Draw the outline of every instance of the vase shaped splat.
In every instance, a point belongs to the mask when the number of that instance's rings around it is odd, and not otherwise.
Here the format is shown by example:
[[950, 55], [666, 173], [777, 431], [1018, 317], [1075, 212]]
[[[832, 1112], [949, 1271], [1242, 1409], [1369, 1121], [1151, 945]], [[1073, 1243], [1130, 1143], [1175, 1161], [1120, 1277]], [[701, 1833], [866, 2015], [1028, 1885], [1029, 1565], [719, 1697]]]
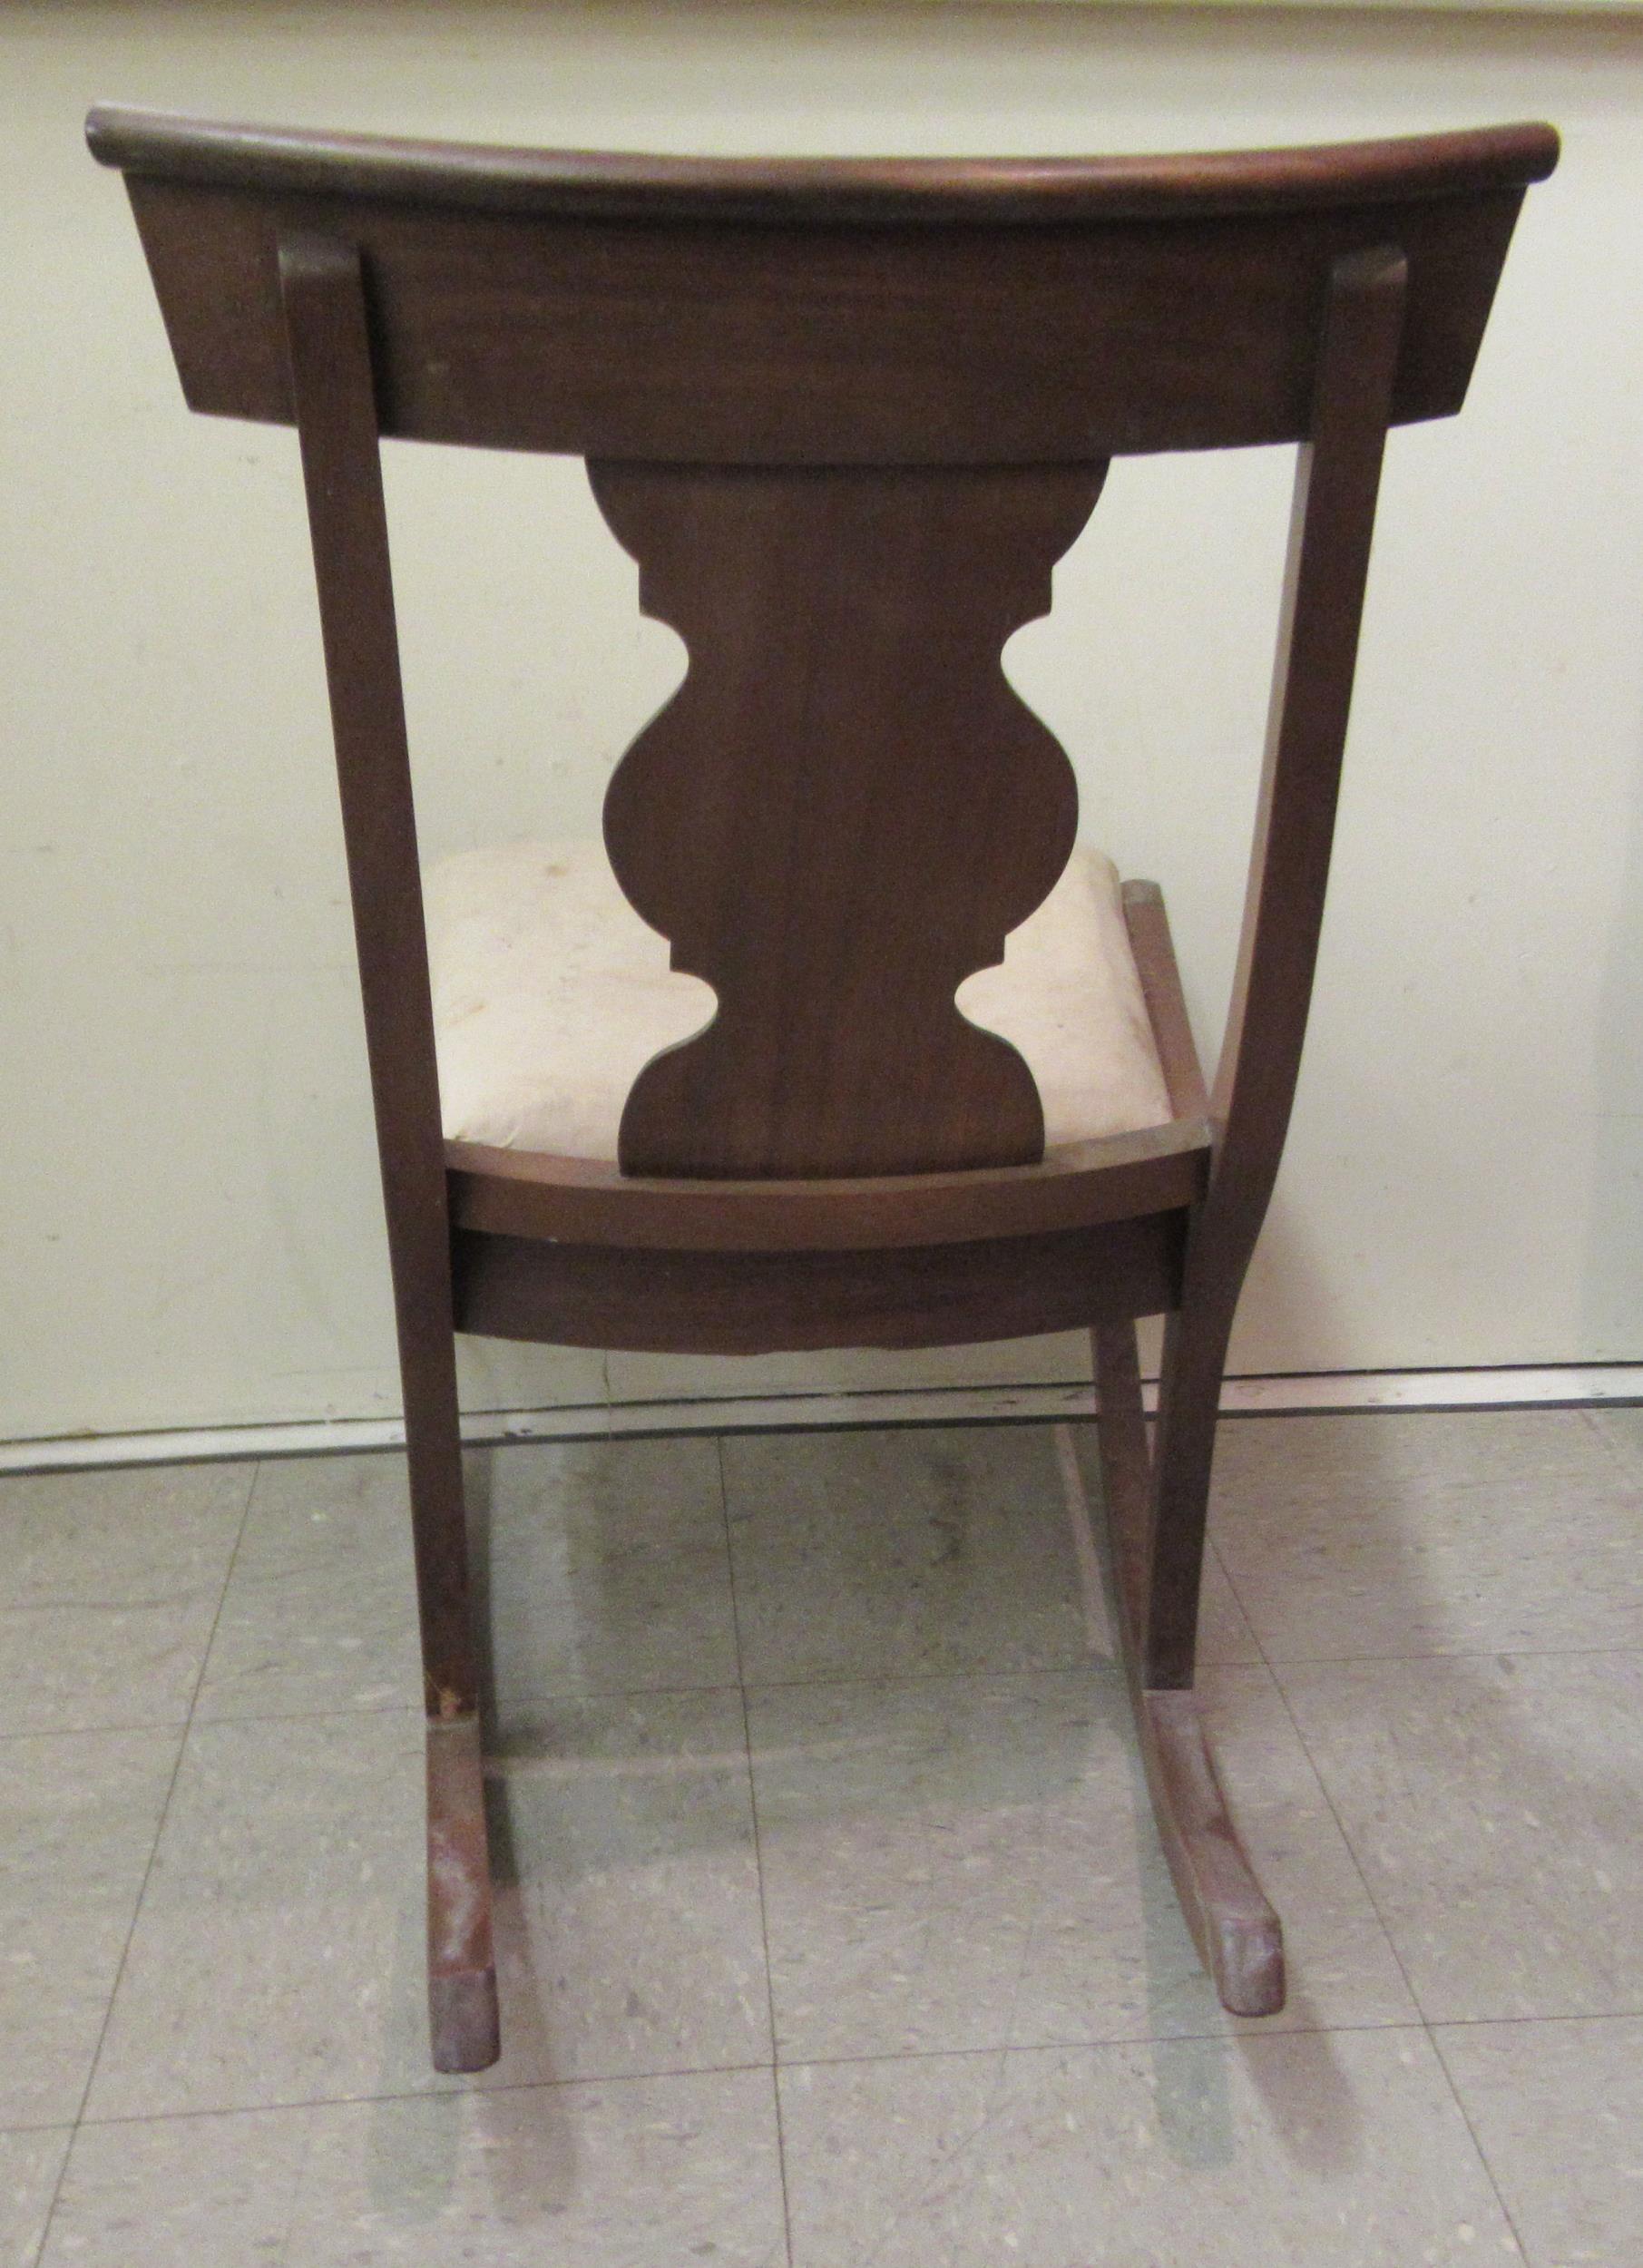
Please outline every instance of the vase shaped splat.
[[650, 1061], [635, 1083], [621, 1119], [621, 1164], [630, 1173], [748, 1177], [892, 1173], [1034, 1161], [1043, 1152], [1043, 1119], [1032, 1077], [1014, 1048], [962, 1016], [953, 996], [966, 976], [1002, 959], [1005, 935], [1040, 905], [1065, 865], [1076, 834], [1077, 787], [1064, 750], [1004, 679], [1001, 651], [1014, 631], [1050, 610], [1051, 569], [1093, 509], [1105, 467], [737, 470], [605, 464], [590, 466], [599, 507], [640, 566], [641, 608], [680, 632], [690, 656], [684, 683], [621, 759], [606, 797], [604, 837], [618, 881], [637, 910], [670, 940], [673, 964], [714, 986], [719, 1011], [706, 1029]]

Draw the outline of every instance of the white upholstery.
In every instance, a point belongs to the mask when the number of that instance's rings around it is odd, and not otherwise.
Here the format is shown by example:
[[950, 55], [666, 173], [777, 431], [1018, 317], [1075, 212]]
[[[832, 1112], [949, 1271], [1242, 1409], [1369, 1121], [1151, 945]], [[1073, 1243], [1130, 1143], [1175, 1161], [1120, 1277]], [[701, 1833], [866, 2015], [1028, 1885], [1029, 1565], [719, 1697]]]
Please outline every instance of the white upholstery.
[[[714, 993], [705, 982], [670, 971], [668, 944], [626, 904], [599, 842], [493, 846], [448, 858], [430, 869], [424, 883], [445, 1139], [584, 1158], [614, 1159], [621, 1110], [635, 1078], [654, 1053], [700, 1029], [713, 1013]], [[963, 1012], [1014, 1042], [1032, 1071], [1042, 1100], [1051, 1145], [1158, 1125], [1171, 1115], [1122, 913], [1117, 873], [1103, 854], [1081, 847], [1045, 903], [1008, 939], [1003, 964], [970, 976], [956, 993]]]

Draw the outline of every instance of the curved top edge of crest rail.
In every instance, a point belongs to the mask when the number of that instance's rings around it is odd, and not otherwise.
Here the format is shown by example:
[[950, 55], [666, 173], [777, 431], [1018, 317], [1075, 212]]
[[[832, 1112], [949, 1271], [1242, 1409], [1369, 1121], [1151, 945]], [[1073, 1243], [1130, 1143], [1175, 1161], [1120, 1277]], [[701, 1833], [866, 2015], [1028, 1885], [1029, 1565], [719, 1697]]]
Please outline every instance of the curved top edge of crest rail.
[[1051, 226], [1126, 220], [1185, 220], [1426, 200], [1526, 186], [1553, 171], [1560, 148], [1555, 129], [1540, 122], [1352, 143], [1165, 155], [961, 158], [720, 157], [519, 149], [230, 122], [102, 104], [86, 120], [87, 142], [98, 161], [145, 178], [272, 194], [315, 195], [548, 217], [824, 227], [939, 224]]

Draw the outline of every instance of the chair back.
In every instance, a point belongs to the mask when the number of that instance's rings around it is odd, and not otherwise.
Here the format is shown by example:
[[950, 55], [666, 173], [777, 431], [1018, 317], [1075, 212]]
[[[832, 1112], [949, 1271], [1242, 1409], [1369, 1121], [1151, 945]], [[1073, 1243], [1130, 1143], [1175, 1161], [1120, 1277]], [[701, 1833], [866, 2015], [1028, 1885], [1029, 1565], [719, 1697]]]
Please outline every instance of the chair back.
[[1266, 1034], [1254, 1084], [1292, 1083], [1311, 974], [1383, 437], [1388, 425], [1453, 414], [1462, 403], [1524, 189], [1553, 166], [1557, 137], [1539, 125], [1344, 148], [1150, 160], [871, 162], [672, 160], [489, 150], [237, 127], [100, 110], [88, 127], [95, 155], [123, 169], [187, 400], [197, 410], [301, 428], [374, 1063], [406, 1048], [433, 1065], [424, 975], [406, 987], [422, 928], [377, 444], [380, 435], [584, 455], [601, 511], [640, 566], [641, 606], [679, 631], [690, 653], [685, 683], [617, 767], [605, 805], [605, 844], [624, 892], [719, 1001], [709, 1026], [646, 1066], [623, 1112], [620, 1162], [630, 1174], [748, 1178], [865, 1176], [1027, 1165], [1044, 1155], [1040, 1098], [1016, 1050], [961, 1015], [953, 995], [1047, 895], [1074, 843], [1078, 795], [1066, 755], [1004, 681], [1001, 649], [1018, 626], [1049, 611], [1051, 567], [1084, 526], [1113, 455], [1294, 442], [1305, 445], [1275, 709], [1223, 1117], [1246, 1025]]

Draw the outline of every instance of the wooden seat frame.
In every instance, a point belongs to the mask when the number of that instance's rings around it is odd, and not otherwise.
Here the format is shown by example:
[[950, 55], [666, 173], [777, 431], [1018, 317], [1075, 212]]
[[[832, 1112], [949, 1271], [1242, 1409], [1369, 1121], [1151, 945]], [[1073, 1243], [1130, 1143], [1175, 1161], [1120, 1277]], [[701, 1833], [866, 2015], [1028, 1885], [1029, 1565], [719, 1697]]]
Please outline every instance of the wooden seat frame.
[[[429, 1975], [435, 2064], [474, 2070], [499, 2052], [478, 1688], [464, 1515], [454, 1333], [670, 1352], [929, 1345], [1090, 1326], [1122, 1634], [1153, 1806], [1185, 1915], [1227, 2009], [1253, 2016], [1283, 2003], [1282, 1934], [1229, 1823], [1192, 1695], [1211, 1454], [1228, 1332], [1285, 1140], [1310, 999], [1383, 448], [1388, 426], [1460, 407], [1522, 194], [1556, 162], [1552, 130], [1534, 125], [1350, 147], [1148, 160], [892, 162], [699, 161], [507, 152], [231, 126], [100, 109], [87, 128], [96, 157], [123, 170], [190, 406], [298, 427], [329, 684], [402, 1361], [427, 1714]], [[608, 1165], [444, 1144], [379, 452], [383, 435], [583, 455], [605, 518], [640, 562], [641, 605], [680, 629], [691, 654], [685, 685], [622, 759], [606, 802], [606, 844], [625, 893], [719, 999], [713, 1022], [640, 1075]], [[1067, 758], [1002, 680], [1002, 641], [1049, 604], [1050, 568], [1088, 518], [1112, 455], [1274, 442], [1301, 445], [1272, 710], [1232, 1009], [1212, 1088], [1198, 1069], [1159, 890], [1128, 883], [1123, 904], [1173, 1114], [1160, 1128], [1046, 1150], [1036, 1089], [1016, 1052], [957, 1014], [954, 990], [1046, 895], [1075, 838], [1077, 794]], [[1168, 1317], [1155, 1446], [1142, 1418], [1135, 1320]]]

